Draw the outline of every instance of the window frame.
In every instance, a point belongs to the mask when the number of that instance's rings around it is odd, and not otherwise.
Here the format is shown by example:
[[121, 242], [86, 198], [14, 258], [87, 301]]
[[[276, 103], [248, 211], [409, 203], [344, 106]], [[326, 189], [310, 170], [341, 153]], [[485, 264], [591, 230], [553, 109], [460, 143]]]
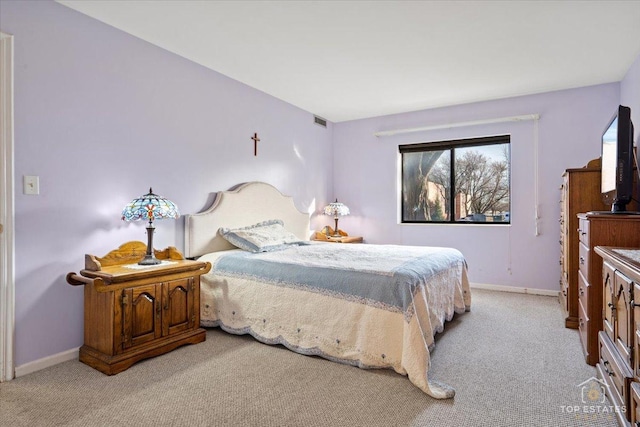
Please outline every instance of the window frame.
[[451, 195], [448, 208], [450, 213], [450, 220], [404, 220], [405, 197], [404, 190], [404, 159], [403, 154], [410, 153], [433, 151], [450, 150], [450, 169], [449, 184], [453, 194], [455, 191], [455, 148], [478, 147], [490, 145], [508, 144], [509, 148], [508, 170], [509, 194], [509, 212], [511, 212], [511, 167], [512, 163], [511, 158], [511, 136], [508, 134], [492, 136], [416, 143], [406, 144], [400, 144], [398, 147], [400, 158], [400, 224], [450, 224], [473, 225], [491, 225], [495, 226], [511, 224], [511, 214], [508, 220], [499, 222], [487, 221], [465, 221], [455, 220], [455, 197]]

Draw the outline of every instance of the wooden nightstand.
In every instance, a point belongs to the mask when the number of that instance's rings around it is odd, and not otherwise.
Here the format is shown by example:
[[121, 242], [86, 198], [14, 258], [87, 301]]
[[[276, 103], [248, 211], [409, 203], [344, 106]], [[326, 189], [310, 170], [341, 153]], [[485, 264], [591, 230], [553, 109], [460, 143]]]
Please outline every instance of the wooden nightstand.
[[336, 243], [363, 243], [363, 237], [355, 236], [328, 237], [325, 236], [319, 237], [316, 235], [313, 240], [316, 241], [320, 241]]
[[113, 375], [125, 370], [138, 361], [168, 352], [182, 345], [199, 343], [206, 339], [205, 330], [200, 327], [200, 275], [207, 273], [211, 267], [211, 263], [187, 260], [173, 247], [154, 253], [163, 263], [156, 266], [140, 266], [136, 263], [145, 256], [146, 246], [141, 242], [129, 242], [101, 258], [90, 255], [85, 256], [85, 268], [78, 275], [72, 272], [67, 275], [67, 282], [72, 285], [84, 285], [84, 345], [80, 348], [79, 357], [80, 361], [108, 375]]

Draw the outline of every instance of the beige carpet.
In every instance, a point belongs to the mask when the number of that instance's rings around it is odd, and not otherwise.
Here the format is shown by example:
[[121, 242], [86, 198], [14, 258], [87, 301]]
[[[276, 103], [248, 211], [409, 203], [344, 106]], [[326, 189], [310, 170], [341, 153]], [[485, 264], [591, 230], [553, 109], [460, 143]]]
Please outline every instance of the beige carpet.
[[577, 331], [565, 329], [559, 304], [556, 298], [477, 290], [473, 290], [472, 311], [456, 317], [439, 337], [432, 358], [431, 377], [457, 388], [455, 399], [441, 401], [430, 398], [410, 383], [407, 378], [388, 370], [365, 370], [291, 352], [279, 346], [264, 345], [247, 336], [233, 336], [216, 329], [208, 330], [206, 343], [181, 348], [162, 356], [142, 362], [115, 376], [109, 377], [77, 361], [66, 362], [0, 385], [0, 426], [473, 426], [477, 427], [520, 426], [616, 426], [615, 419], [609, 414], [568, 413], [563, 407], [583, 406], [579, 384], [595, 375], [595, 369], [584, 363]]

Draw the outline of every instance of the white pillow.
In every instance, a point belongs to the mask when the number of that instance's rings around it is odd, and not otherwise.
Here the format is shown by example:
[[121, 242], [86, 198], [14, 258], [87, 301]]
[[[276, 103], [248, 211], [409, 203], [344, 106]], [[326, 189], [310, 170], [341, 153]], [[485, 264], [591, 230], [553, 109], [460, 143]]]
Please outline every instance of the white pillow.
[[245, 227], [232, 229], [226, 228], [220, 228], [218, 231], [222, 237], [238, 248], [251, 252], [266, 252], [283, 249], [290, 245], [295, 245], [303, 243], [298, 237], [284, 228], [284, 224], [282, 220], [269, 220], [260, 223]]

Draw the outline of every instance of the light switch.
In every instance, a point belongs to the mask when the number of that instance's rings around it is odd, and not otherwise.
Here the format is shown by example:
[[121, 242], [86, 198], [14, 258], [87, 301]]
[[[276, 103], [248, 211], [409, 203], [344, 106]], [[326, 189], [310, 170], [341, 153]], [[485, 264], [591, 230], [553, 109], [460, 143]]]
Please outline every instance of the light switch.
[[23, 193], [26, 195], [39, 195], [39, 176], [28, 176], [24, 175], [23, 178]]

